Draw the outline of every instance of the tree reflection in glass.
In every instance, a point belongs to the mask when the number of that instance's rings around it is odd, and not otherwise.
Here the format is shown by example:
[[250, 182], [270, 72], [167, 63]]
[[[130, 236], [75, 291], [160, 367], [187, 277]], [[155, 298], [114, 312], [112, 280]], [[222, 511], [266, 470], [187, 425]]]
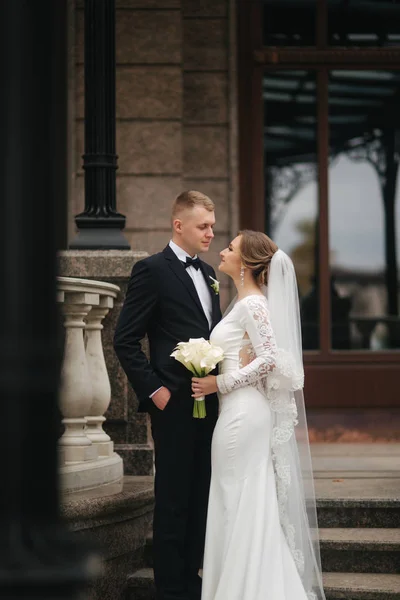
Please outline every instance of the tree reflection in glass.
[[[398, 111], [400, 88], [400, 73], [384, 71], [332, 71], [329, 85], [329, 113], [331, 162], [329, 172], [329, 213], [330, 227], [331, 273], [337, 293], [349, 300], [350, 349], [379, 350], [400, 347], [398, 304], [399, 288], [397, 272], [397, 234], [399, 221], [398, 192], [398, 170], [400, 125]], [[333, 339], [333, 349], [340, 349]]]
[[303, 70], [266, 72], [263, 81], [263, 92], [265, 120], [264, 130], [266, 230], [282, 249], [288, 253], [294, 262], [298, 279], [302, 313], [303, 345], [304, 349], [314, 350], [319, 348], [319, 286], [316, 274], [318, 270], [318, 241], [316, 236], [318, 215], [318, 199], [317, 195], [316, 90], [315, 73]]

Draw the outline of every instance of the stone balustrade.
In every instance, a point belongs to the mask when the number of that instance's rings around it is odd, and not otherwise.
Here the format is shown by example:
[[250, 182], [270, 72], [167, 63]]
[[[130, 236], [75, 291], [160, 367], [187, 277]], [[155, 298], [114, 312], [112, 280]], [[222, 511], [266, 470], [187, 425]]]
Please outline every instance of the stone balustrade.
[[59, 276], [58, 281], [57, 301], [61, 304], [61, 311], [64, 318], [65, 336], [64, 356], [61, 377], [60, 402], [64, 432], [59, 441], [61, 481], [64, 492], [68, 493], [109, 486], [114, 493], [119, 483], [122, 490], [123, 465], [121, 457], [114, 452], [113, 442], [103, 429], [104, 417], [111, 399], [111, 388], [103, 351], [101, 332], [103, 328], [102, 321], [113, 307], [115, 299], [119, 292], [119, 287], [105, 282]]

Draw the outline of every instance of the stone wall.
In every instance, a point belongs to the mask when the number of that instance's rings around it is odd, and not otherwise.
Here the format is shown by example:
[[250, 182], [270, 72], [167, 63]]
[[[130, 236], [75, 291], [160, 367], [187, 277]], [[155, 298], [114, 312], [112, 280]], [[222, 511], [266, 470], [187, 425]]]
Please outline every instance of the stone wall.
[[96, 490], [79, 494], [63, 499], [61, 506], [61, 512], [69, 527], [75, 534], [101, 561], [100, 572], [82, 596], [88, 600], [122, 600], [126, 597], [127, 577], [142, 565], [146, 537], [151, 529], [154, 502], [153, 489], [153, 479], [144, 477], [125, 477], [124, 490], [102, 495]]
[[[228, 0], [116, 0], [117, 114], [117, 151], [119, 158], [117, 177], [117, 207], [127, 218], [126, 235], [133, 249], [153, 253], [161, 250], [170, 238], [170, 209], [173, 198], [184, 189], [198, 189], [211, 196], [216, 204], [216, 236], [207, 259], [214, 267], [218, 264], [218, 254], [237, 227], [236, 176], [236, 143], [234, 29], [234, 13]], [[75, 90], [75, 100], [70, 112], [73, 117], [71, 135], [76, 151], [69, 211], [70, 239], [74, 234], [73, 216], [82, 210], [84, 203], [84, 183], [82, 163], [84, 128], [83, 1], [78, 0], [75, 7], [74, 32], [73, 75], [70, 80]], [[222, 305], [226, 304], [228, 297], [227, 281], [222, 277]]]

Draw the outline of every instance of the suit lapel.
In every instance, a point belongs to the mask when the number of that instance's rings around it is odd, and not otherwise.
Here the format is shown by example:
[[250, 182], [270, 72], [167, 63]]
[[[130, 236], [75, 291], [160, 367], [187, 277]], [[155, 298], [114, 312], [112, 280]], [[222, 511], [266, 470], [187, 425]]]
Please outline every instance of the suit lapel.
[[212, 282], [208, 273], [207, 274], [207, 269], [205, 264], [201, 259], [200, 262], [200, 268], [204, 278], [207, 284], [208, 290], [210, 294], [211, 300], [211, 305], [212, 311], [211, 318], [212, 322], [211, 327], [212, 328], [214, 322], [215, 316], [215, 302], [216, 294], [212, 288], [211, 286]]
[[200, 265], [203, 276], [205, 278], [209, 291], [211, 297], [212, 307], [212, 321], [211, 330], [215, 323], [217, 318], [218, 308], [218, 304], [219, 300], [217, 295], [212, 287], [212, 281], [208, 273], [204, 262], [200, 260]]
[[170, 247], [171, 246], [167, 246], [164, 250], [164, 255], [167, 260], [170, 268], [183, 284], [187, 290], [203, 316], [208, 325], [208, 322], [202, 306], [196, 289], [192, 279], [178, 258]]
[[215, 292], [211, 287], [212, 297], [213, 306], [212, 319], [212, 325], [211, 330], [214, 328], [219, 321], [221, 317], [221, 313], [219, 295], [215, 293]]

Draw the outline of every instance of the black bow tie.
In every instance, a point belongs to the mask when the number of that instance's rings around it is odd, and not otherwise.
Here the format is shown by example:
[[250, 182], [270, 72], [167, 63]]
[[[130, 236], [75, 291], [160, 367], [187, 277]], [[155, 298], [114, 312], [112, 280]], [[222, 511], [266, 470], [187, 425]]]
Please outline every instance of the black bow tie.
[[200, 262], [199, 258], [192, 259], [191, 257], [187, 257], [186, 260], [186, 262], [182, 261], [181, 261], [185, 268], [192, 266], [197, 270], [200, 269]]

